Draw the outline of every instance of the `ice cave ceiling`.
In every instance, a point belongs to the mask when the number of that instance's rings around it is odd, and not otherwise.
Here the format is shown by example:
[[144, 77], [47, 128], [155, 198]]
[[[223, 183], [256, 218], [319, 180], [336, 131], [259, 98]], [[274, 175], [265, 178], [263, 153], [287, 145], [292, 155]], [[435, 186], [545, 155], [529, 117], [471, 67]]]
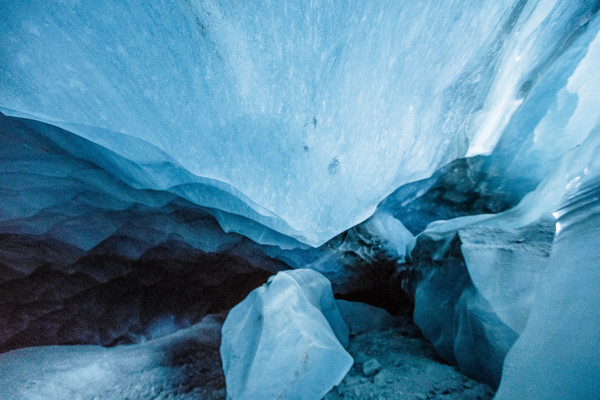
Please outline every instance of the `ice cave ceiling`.
[[[0, 0], [0, 352], [36, 345], [71, 344], [117, 345], [151, 339], [159, 321], [172, 321], [169, 331], [193, 325], [206, 315], [227, 311], [275, 272], [290, 268], [313, 268], [329, 278], [337, 295], [358, 296], [394, 311], [414, 307], [414, 320], [441, 357], [475, 378], [500, 387], [498, 399], [545, 398], [549, 392], [522, 383], [543, 379], [561, 400], [570, 398], [577, 383], [584, 382], [578, 398], [592, 398], [600, 389], [596, 367], [600, 356], [599, 274], [600, 78], [600, 2], [596, 0], [302, 1], [44, 1]], [[549, 372], [541, 368], [554, 351], [559, 368]], [[562, 318], [570, 324], [552, 333], [546, 325]], [[559, 338], [581, 338], [563, 347]], [[569, 356], [581, 361], [581, 369], [569, 364]], [[569, 272], [578, 266], [579, 280]]]

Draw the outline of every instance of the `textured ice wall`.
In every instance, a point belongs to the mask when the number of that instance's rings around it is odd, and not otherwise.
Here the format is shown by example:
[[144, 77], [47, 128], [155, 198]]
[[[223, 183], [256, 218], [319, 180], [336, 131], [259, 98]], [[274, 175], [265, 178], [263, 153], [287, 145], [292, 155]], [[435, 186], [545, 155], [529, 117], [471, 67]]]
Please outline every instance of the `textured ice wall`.
[[[208, 209], [190, 202], [172, 192], [145, 189], [147, 180], [168, 181], [172, 170], [169, 163], [136, 163], [87, 140], [48, 124], [0, 115], [0, 293], [0, 351], [35, 345], [90, 343], [108, 345], [124, 342], [134, 342], [148, 335], [153, 325], [160, 320], [172, 321], [173, 328], [186, 326], [197, 321], [208, 312], [228, 310], [271, 274], [286, 266], [269, 258], [255, 243], [237, 234], [224, 232]], [[135, 156], [137, 161], [153, 154], [144, 152]]]
[[[537, 189], [526, 196], [516, 207], [496, 215], [477, 215], [433, 223], [417, 239], [417, 245], [410, 256], [421, 270], [415, 293], [415, 320], [427, 338], [433, 342], [438, 352], [449, 361], [457, 363], [462, 370], [492, 384], [498, 384], [503, 360], [515, 340], [522, 336], [506, 369], [511, 374], [505, 390], [508, 399], [520, 393], [523, 360], [548, 354], [558, 354], [561, 361], [554, 363], [548, 360], [535, 365], [527, 375], [527, 390], [531, 398], [551, 398], [555, 394], [542, 393], [547, 387], [536, 383], [553, 375], [557, 398], [572, 398], [578, 393], [591, 394], [585, 388], [592, 379], [591, 360], [597, 352], [599, 320], [590, 308], [597, 303], [596, 294], [587, 284], [595, 288], [597, 264], [593, 254], [600, 232], [595, 221], [597, 188], [591, 183], [598, 174], [600, 159], [600, 125], [595, 124], [582, 144], [564, 154]], [[576, 338], [563, 348], [551, 336], [567, 325], [570, 333], [556, 333], [560, 337]], [[550, 246], [555, 229], [548, 229], [547, 221], [556, 219], [556, 234], [550, 258]], [[573, 225], [572, 234], [561, 240], [561, 232], [566, 225]], [[560, 362], [570, 363], [561, 376], [555, 369]], [[563, 312], [570, 321], [564, 325], [560, 322]], [[579, 257], [578, 268], [567, 259]], [[579, 248], [574, 255], [561, 248]], [[587, 315], [572, 315], [571, 309], [579, 310]], [[593, 45], [587, 56], [596, 57]], [[579, 278], [580, 266], [586, 278]], [[577, 235], [581, 235], [582, 244], [577, 244]], [[557, 252], [562, 250], [558, 267]], [[572, 385], [559, 383], [574, 381]], [[568, 206], [562, 206], [566, 197]]]
[[[17, 1], [2, 1], [0, 106], [5, 113], [49, 121], [111, 149], [120, 155], [146, 153], [143, 162], [161, 159], [156, 151], [148, 152], [149, 144], [170, 157], [174, 165], [169, 181], [151, 181], [150, 188], [179, 188], [191, 202], [228, 211], [216, 217], [226, 230], [233, 230], [265, 243], [272, 241], [260, 226], [248, 222], [246, 218], [312, 245], [320, 244], [371, 215], [379, 201], [401, 185], [430, 175], [438, 166], [461, 156], [490, 152], [536, 90], [549, 96], [529, 106], [527, 122], [545, 114], [562, 82], [582, 55], [575, 50], [566, 58], [558, 59], [587, 28], [596, 2], [580, 1], [453, 1], [422, 3], [413, 1], [296, 3], [285, 2], [266, 3], [195, 1], [179, 3], [65, 2], [36, 3]], [[199, 184], [189, 175], [205, 178], [216, 191]], [[580, 111], [570, 102], [563, 119]]]
[[[507, 204], [521, 204], [497, 217], [482, 215], [431, 225], [428, 232], [455, 232], [469, 226], [500, 231], [523, 228], [558, 208], [565, 190], [579, 182], [570, 165], [584, 171], [598, 153], [591, 140], [599, 115], [598, 1], [459, 1], [425, 4], [411, 1], [299, 4], [288, 2], [259, 5], [240, 2], [135, 3], [109, 2], [98, 4], [71, 2], [39, 4], [2, 1], [0, 108], [6, 113], [50, 122], [66, 131], [29, 121], [22, 127], [3, 125], [1, 190], [1, 231], [7, 235], [37, 235], [88, 250], [136, 258], [168, 241], [179, 240], [199, 249], [233, 251], [255, 258], [248, 241], [217, 229], [214, 217], [225, 231], [235, 231], [262, 243], [287, 249], [305, 247], [289, 253], [274, 247], [264, 250], [275, 257], [328, 270], [334, 277], [347, 258], [378, 260], [378, 242], [362, 235], [370, 224], [352, 230], [331, 245], [312, 251], [299, 242], [317, 245], [370, 216], [379, 201], [402, 184], [426, 177], [458, 156], [491, 153], [483, 162], [481, 178], [470, 181], [484, 198], [472, 211], [462, 200], [472, 201], [459, 178], [451, 191], [436, 187], [453, 210], [436, 210], [419, 202], [432, 182], [418, 182], [409, 190], [402, 190], [370, 225], [399, 258], [410, 236], [403, 228], [406, 204], [413, 204], [417, 215], [406, 225], [417, 235], [430, 220], [504, 209], [486, 204], [497, 192], [507, 196]], [[488, 277], [501, 266], [496, 253], [471, 240], [465, 273], [474, 274], [473, 285], [460, 300], [465, 322], [489, 321], [520, 330], [531, 301], [503, 302], [501, 287]], [[461, 338], [476, 338], [487, 325], [481, 322], [474, 330], [461, 329]], [[31, 272], [12, 268], [21, 260], [10, 258], [9, 280]], [[491, 336], [487, 343], [503, 354], [506, 342]], [[5, 254], [17, 254], [6, 239]], [[504, 308], [506, 303], [519, 305], [517, 312]], [[38, 266], [43, 257], [36, 253], [31, 262]], [[404, 239], [387, 241], [386, 232]], [[522, 292], [528, 298], [535, 285]], [[19, 325], [3, 320], [12, 329]]]
[[500, 400], [521, 397], [536, 399], [596, 399], [600, 390], [598, 364], [600, 357], [600, 293], [599, 245], [600, 233], [600, 175], [598, 162], [580, 175], [577, 184], [573, 186], [562, 208], [557, 211], [557, 234], [554, 242], [553, 253], [548, 273], [540, 287], [525, 330], [507, 356], [504, 366], [502, 381], [496, 398]]
[[[519, 137], [508, 127], [499, 147], [475, 171], [484, 171], [489, 184], [505, 191], [521, 192], [540, 177], [544, 177], [536, 188], [522, 198], [518, 205], [501, 213], [466, 216], [430, 224], [418, 240], [413, 259], [425, 268], [415, 291], [415, 320], [443, 357], [458, 364], [464, 371], [494, 384], [498, 382], [502, 363], [513, 342], [522, 335], [507, 361], [501, 394], [507, 398], [522, 396], [534, 398], [570, 398], [581, 395], [593, 398], [591, 359], [597, 352], [599, 322], [594, 313], [576, 316], [568, 311], [563, 312], [570, 321], [563, 324], [556, 310], [571, 310], [573, 304], [584, 313], [597, 302], [595, 292], [581, 282], [595, 282], [593, 271], [598, 268], [591, 255], [600, 232], [595, 223], [594, 189], [585, 190], [569, 204], [588, 220], [564, 218], [586, 242], [575, 255], [563, 249], [577, 247], [575, 234], [560, 238], [564, 221], [559, 218], [566, 197], [597, 175], [600, 151], [600, 112], [597, 96], [600, 85], [596, 72], [600, 62], [600, 43], [597, 19], [562, 57], [569, 58], [571, 52], [584, 51], [582, 59], [558, 93], [555, 104], [539, 120], [533, 119], [534, 130], [527, 130], [537, 103], [526, 104], [517, 113], [525, 113], [512, 123], [522, 129]], [[547, 230], [545, 221], [558, 217], [553, 255], [550, 260], [550, 240], [554, 230]], [[580, 257], [583, 279], [579, 281], [579, 271], [568, 257]], [[566, 344], [558, 345], [556, 339], [579, 336]], [[556, 354], [558, 360], [541, 360], [542, 354]], [[537, 102], [548, 101], [547, 93], [540, 93], [538, 98]], [[469, 179], [462, 178], [467, 187], [479, 187]], [[572, 330], [568, 334], [555, 327], [567, 327]], [[572, 147], [562, 147], [566, 143], [579, 143]], [[449, 187], [460, 187], [460, 180]], [[493, 171], [499, 174], [494, 184]], [[461, 172], [457, 178], [470, 176]], [[387, 208], [396, 203], [387, 201]], [[459, 199], [463, 192], [456, 190]], [[562, 260], [558, 267], [557, 256]]]

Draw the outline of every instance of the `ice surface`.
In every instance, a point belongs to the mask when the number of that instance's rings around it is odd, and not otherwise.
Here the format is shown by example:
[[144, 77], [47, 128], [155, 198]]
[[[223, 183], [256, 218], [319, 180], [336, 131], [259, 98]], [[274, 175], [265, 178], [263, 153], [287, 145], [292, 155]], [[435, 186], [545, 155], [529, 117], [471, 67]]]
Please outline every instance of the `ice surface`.
[[600, 381], [598, 377], [598, 361], [600, 357], [600, 293], [600, 271], [598, 267], [599, 249], [598, 244], [600, 228], [600, 172], [596, 146], [596, 163], [582, 170], [576, 185], [572, 185], [561, 209], [556, 212], [557, 234], [555, 238], [549, 271], [541, 284], [525, 330], [507, 356], [497, 399], [511, 399], [518, 397], [552, 399], [596, 399], [600, 390]]
[[[432, 4], [403, 1], [345, 4], [281, 2], [266, 5], [237, 1], [226, 3], [193, 1], [179, 4], [151, 1], [138, 4], [68, 2], [38, 4], [2, 1], [2, 71], [0, 105], [4, 113], [47, 121], [97, 143], [134, 162], [145, 176], [144, 189], [168, 189], [199, 205], [227, 211], [217, 218], [222, 225], [262, 243], [286, 242], [272, 230], [316, 246], [369, 217], [379, 202], [402, 184], [430, 176], [436, 168], [460, 156], [491, 152], [506, 131], [532, 132], [539, 120], [550, 111], [538, 130], [542, 150], [556, 142], [545, 121], [588, 118], [591, 106], [574, 105], [573, 96], [593, 98], [593, 91], [580, 86], [584, 75], [570, 77], [586, 51], [585, 32], [595, 29], [593, 1], [483, 1], [475, 3], [458, 0]], [[584, 133], [576, 123], [568, 145], [575, 145]], [[166, 161], [172, 164], [167, 178], [161, 169], [146, 165]], [[570, 99], [566, 108], [560, 105], [563, 98]]]
[[271, 278], [268, 283], [250, 293], [248, 297], [230, 311], [223, 326], [221, 352], [226, 379], [228, 399], [268, 399], [272, 398], [310, 400], [319, 400], [335, 385], [339, 384], [353, 364], [353, 358], [343, 349], [348, 343], [348, 330], [337, 308], [329, 281], [319, 273], [307, 268], [290, 271], [284, 271]]
[[166, 162], [154, 164], [148, 160], [157, 154], [143, 152], [134, 159], [144, 163], [138, 164], [81, 137], [44, 123], [0, 115], [0, 293], [0, 351], [35, 345], [66, 344], [113, 344], [145, 336], [154, 319], [171, 316], [176, 318], [179, 327], [195, 322], [210, 309], [214, 312], [229, 309], [273, 273], [284, 268], [281, 262], [272, 260], [255, 243], [237, 234], [224, 232], [209, 209], [201, 207], [171, 191], [147, 189], [149, 180], [167, 182], [171, 179], [172, 165]]
[[[591, 335], [560, 347], [547, 331], [561, 309], [570, 326], [557, 328], [557, 338], [577, 337], [582, 329], [597, 331], [598, 322], [589, 305], [597, 302], [590, 289], [565, 271], [572, 260], [592, 266], [588, 251], [577, 260], [569, 249], [579, 246], [566, 231], [569, 224], [593, 247], [596, 213], [574, 199], [574, 207], [590, 218], [575, 222], [559, 213], [552, 263], [547, 263], [550, 235], [546, 222], [595, 173], [599, 161], [600, 24], [598, 1], [574, 0], [395, 1], [340, 3], [212, 1], [121, 3], [1, 1], [0, 111], [0, 149], [0, 278], [4, 288], [37, 285], [27, 296], [4, 296], [2, 327], [13, 347], [26, 342], [33, 331], [66, 341], [98, 332], [81, 328], [87, 319], [64, 324], [69, 312], [84, 313], [83, 303], [69, 302], [76, 292], [111, 283], [139, 265], [147, 266], [173, 253], [168, 265], [185, 272], [192, 254], [225, 254], [276, 271], [280, 260], [293, 267], [310, 267], [328, 276], [340, 293], [373, 288], [403, 261], [427, 264], [417, 285], [415, 318], [442, 356], [490, 383], [497, 383], [503, 358], [513, 341], [523, 333], [506, 367], [503, 396], [517, 398], [521, 362], [526, 359], [541, 361], [529, 369], [532, 383], [540, 376], [560, 382], [589, 379], [585, 356], [580, 370], [566, 368], [566, 352], [579, 359], [583, 350], [595, 355]], [[538, 331], [546, 353], [559, 352], [558, 363], [572, 377], [538, 369], [549, 363], [531, 350]], [[101, 324], [110, 340], [128, 332], [130, 316], [126, 307], [109, 312], [127, 320], [117, 325]], [[202, 287], [228, 287], [219, 274], [204, 274]], [[564, 394], [574, 388], [563, 385], [555, 391]], [[327, 330], [331, 344], [341, 340]], [[551, 298], [544, 306], [535, 295]], [[592, 315], [585, 322], [575, 311]], [[596, 277], [587, 270], [583, 275], [593, 282]], [[565, 274], [563, 286], [552, 280]], [[49, 290], [52, 277], [61, 282]], [[163, 328], [146, 321], [157, 333]], [[301, 283], [287, 276], [292, 287]], [[255, 330], [256, 346], [263, 339]], [[298, 299], [308, 293], [297, 288]]]
[[[0, 195], [0, 232], [44, 235], [88, 250], [116, 232], [136, 236], [144, 241], [156, 242], [170, 236], [176, 236], [203, 250], [212, 251], [228, 242], [239, 240], [239, 235], [223, 235], [222, 228], [213, 223], [209, 226], [192, 218], [188, 221], [164, 209], [173, 208], [174, 203], [226, 221], [234, 216], [228, 216], [228, 211], [244, 209], [250, 210], [241, 199], [227, 192], [228, 188], [187, 173], [181, 177], [182, 171], [167, 155], [140, 141], [132, 141], [136, 150], [143, 155], [129, 159], [72, 133], [48, 124], [0, 115], [1, 172], [0, 183], [3, 190]], [[264, 244], [277, 244], [284, 249], [302, 247], [300, 243], [290, 237], [284, 236], [248, 219], [244, 219], [246, 230], [253, 229]], [[137, 208], [140, 214], [153, 214], [143, 208], [163, 208], [162, 217], [148, 216], [147, 220], [123, 217], [123, 213]], [[203, 197], [206, 207], [197, 206], [193, 201]], [[139, 230], [154, 231], [142, 234]], [[259, 219], [255, 214], [248, 214]]]
[[147, 400], [166, 397], [175, 397], [179, 399], [223, 399], [224, 380], [217, 366], [220, 362], [218, 352], [222, 319], [209, 316], [198, 324], [168, 336], [136, 345], [108, 348], [97, 346], [51, 346], [22, 349], [0, 354], [0, 393], [3, 400], [42, 400], [87, 399], [109, 400], [131, 398]]
[[348, 327], [350, 333], [355, 334], [363, 333], [371, 331], [383, 330], [391, 328], [398, 324], [398, 320], [384, 309], [360, 302], [355, 302], [337, 299], [335, 300], [340, 313]]
[[[593, 295], [585, 290], [570, 286], [567, 279], [564, 287], [558, 283], [557, 270], [567, 269], [567, 262], [562, 260], [560, 268], [555, 265], [556, 255], [550, 256], [550, 246], [555, 230], [554, 248], [560, 241], [561, 232], [570, 224], [576, 226], [576, 222], [586, 227], [582, 232], [582, 239], [588, 235], [597, 239], [599, 230], [594, 224], [594, 188], [586, 190], [579, 206], [575, 201], [573, 208], [581, 207], [589, 221], [561, 219], [562, 212], [558, 210], [565, 197], [597, 176], [600, 165], [600, 125], [596, 124], [590, 130], [582, 144], [566, 152], [548, 172], [546, 178], [514, 208], [495, 215], [476, 215], [433, 223], [417, 239], [417, 245], [411, 256], [423, 270], [415, 294], [415, 320], [427, 338], [433, 342], [438, 352], [446, 359], [457, 363], [463, 371], [493, 384], [497, 382], [503, 358], [519, 334], [528, 335], [515, 350], [517, 357], [529, 357], [517, 351], [531, 352], [540, 339], [536, 335], [545, 335], [542, 327], [562, 318], [543, 306], [542, 294], [547, 292], [548, 281], [555, 282], [551, 293], [553, 310], [566, 310], [571, 308], [570, 297], [575, 296], [580, 306], [597, 303]], [[593, 313], [590, 318], [581, 316], [581, 332], [591, 330], [597, 332], [600, 325]], [[513, 376], [508, 384], [506, 398], [514, 398], [520, 390]], [[567, 398], [580, 391], [565, 385], [556, 390]], [[597, 338], [583, 336], [581, 344], [586, 351], [594, 354], [594, 350], [588, 349]], [[585, 373], [587, 358], [583, 357], [583, 370], [571, 369], [572, 380]], [[563, 355], [577, 360], [582, 350], [574, 347], [570, 356]], [[521, 371], [520, 360], [506, 362], [515, 370]], [[532, 390], [530, 398], [547, 398], [546, 394]], [[591, 259], [586, 258], [590, 250], [582, 251], [582, 266]], [[577, 330], [578, 324], [574, 315], [568, 325]], [[556, 227], [548, 225], [548, 221], [557, 217]], [[559, 378], [555, 376], [557, 382], [570, 380], [566, 375]], [[530, 374], [529, 382], [539, 382], [538, 378]], [[544, 369], [537, 369], [535, 373], [544, 374]], [[546, 348], [550, 355], [556, 350]], [[588, 243], [587, 248], [596, 248]]]
[[[456, 233], [447, 238], [424, 234], [419, 236], [416, 246], [411, 256], [418, 275], [414, 297], [414, 320], [424, 335], [434, 346], [439, 355], [449, 362], [457, 365], [466, 374], [492, 386], [497, 386], [500, 379], [502, 364], [505, 355], [518, 336], [515, 332], [504, 323], [494, 311], [489, 302], [481, 295], [473, 284], [460, 249], [460, 241]], [[492, 236], [489, 244], [494, 244]], [[514, 265], [515, 270], [521, 265]]]
[[554, 230], [553, 222], [544, 220], [520, 230], [497, 229], [481, 227], [473, 227], [459, 230], [461, 249], [471, 280], [477, 291], [488, 303], [492, 310], [502, 322], [515, 332], [520, 334], [524, 328], [536, 294], [539, 282], [547, 271], [547, 267]]

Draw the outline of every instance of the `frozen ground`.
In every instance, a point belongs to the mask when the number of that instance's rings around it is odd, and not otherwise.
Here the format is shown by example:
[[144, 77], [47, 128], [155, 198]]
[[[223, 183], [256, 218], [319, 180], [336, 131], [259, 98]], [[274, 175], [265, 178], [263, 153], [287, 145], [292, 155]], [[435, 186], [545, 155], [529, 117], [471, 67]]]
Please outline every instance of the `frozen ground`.
[[[3, 400], [61, 399], [100, 400], [130, 399], [159, 400], [225, 399], [224, 379], [219, 355], [220, 333], [223, 316], [215, 317], [210, 316], [200, 323], [169, 336], [139, 344], [106, 348], [98, 346], [51, 346], [22, 349], [0, 355], [0, 391]], [[453, 367], [445, 364], [437, 358], [431, 345], [423, 339], [415, 325], [404, 319], [383, 321], [379, 316], [371, 326], [383, 329], [364, 333], [365, 325], [354, 325], [348, 350], [355, 359], [355, 364], [340, 385], [326, 396], [325, 400], [372, 399], [428, 399], [461, 400], [492, 399], [493, 393], [489, 387], [465, 377]]]
[[351, 335], [349, 350], [356, 362], [341, 384], [326, 395], [325, 400], [357, 400], [361, 399], [386, 400], [420, 400], [433, 399], [456, 400], [478, 400], [491, 399], [494, 393], [490, 387], [468, 378], [457, 371], [455, 367], [446, 364], [437, 357], [430, 343], [423, 339], [417, 327], [408, 320], [400, 321], [396, 327], [382, 330]]
[[5, 400], [127, 400], [166, 400], [225, 399], [224, 381], [219, 353], [220, 331], [224, 316], [207, 316], [202, 322], [168, 336], [143, 343], [106, 348], [99, 346], [43, 346], [16, 350], [0, 355], [0, 399]]

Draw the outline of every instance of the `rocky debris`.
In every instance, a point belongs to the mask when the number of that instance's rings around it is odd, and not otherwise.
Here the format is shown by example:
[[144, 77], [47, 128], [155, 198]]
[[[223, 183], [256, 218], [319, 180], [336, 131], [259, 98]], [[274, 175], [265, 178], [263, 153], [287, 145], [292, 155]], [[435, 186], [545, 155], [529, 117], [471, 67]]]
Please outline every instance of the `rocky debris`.
[[[158, 400], [190, 400], [195, 399], [222, 400], [226, 398], [225, 384], [219, 351], [221, 325], [225, 315], [221, 314], [206, 319], [201, 323], [168, 336], [135, 345], [117, 346], [109, 349], [96, 346], [63, 346], [41, 347], [17, 350], [0, 356], [0, 374], [10, 384], [1, 388], [2, 399], [19, 400], [38, 398], [58, 399], [71, 398], [104, 400], [123, 399]], [[438, 358], [431, 344], [419, 335], [416, 326], [407, 319], [398, 318], [395, 327], [351, 335], [348, 350], [356, 362], [342, 382], [325, 396], [324, 400], [490, 400], [494, 394], [490, 387], [468, 378]], [[87, 381], [89, 371], [95, 371], [91, 381]]]
[[380, 363], [376, 360], [378, 359], [371, 358], [363, 364], [362, 369], [364, 375], [368, 377], [374, 376], [376, 374], [380, 371], [382, 367]]
[[432, 346], [423, 338], [417, 335], [418, 329], [409, 320], [403, 320], [395, 327], [379, 331], [373, 331], [351, 336], [348, 350], [355, 360], [355, 364], [340, 385], [336, 387], [325, 396], [324, 400], [362, 400], [366, 399], [381, 400], [487, 400], [492, 399], [494, 392], [489, 386], [466, 377], [454, 367], [446, 364], [436, 354]]

